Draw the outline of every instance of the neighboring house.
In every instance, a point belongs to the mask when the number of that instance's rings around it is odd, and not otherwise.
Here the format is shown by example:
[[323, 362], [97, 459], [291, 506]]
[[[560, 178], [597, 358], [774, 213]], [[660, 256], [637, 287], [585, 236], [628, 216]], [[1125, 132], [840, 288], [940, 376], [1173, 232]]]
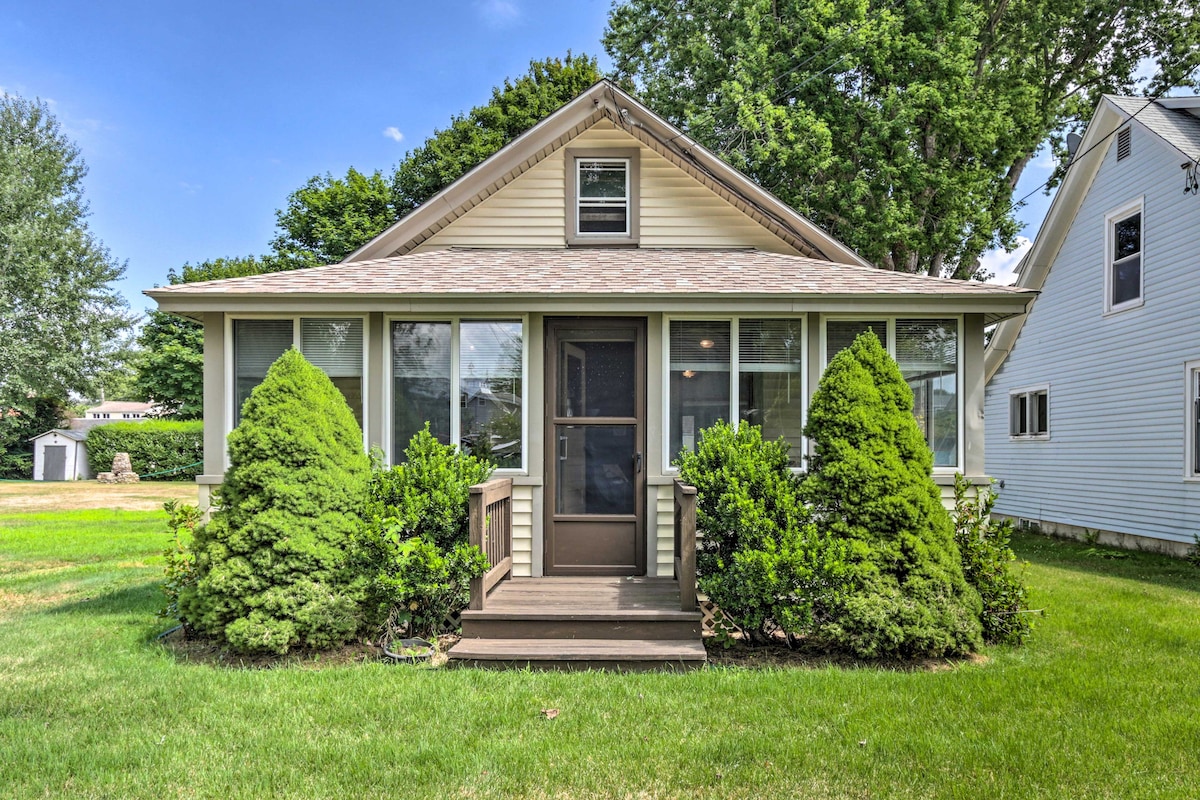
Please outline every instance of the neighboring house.
[[226, 439], [246, 398], [278, 356], [294, 345], [331, 377], [364, 427], [364, 447], [378, 446], [392, 464], [426, 421], [438, 438], [493, 457], [513, 483], [513, 574], [518, 575], [672, 575], [674, 457], [695, 446], [700, 430], [720, 419], [749, 420], [794, 443], [794, 465], [802, 465], [804, 411], [829, 357], [869, 327], [879, 333], [916, 392], [920, 423], [935, 454], [937, 479], [946, 488], [957, 471], [983, 482], [984, 325], [1023, 313], [1033, 294], [1025, 290], [875, 270], [850, 250], [609, 82], [601, 81], [335, 266], [149, 289], [162, 310], [203, 322], [205, 341], [205, 470], [201, 494], [220, 482], [227, 465]]
[[34, 445], [32, 479], [36, 481], [49, 481], [82, 480], [92, 477], [88, 464], [86, 446], [87, 429], [53, 429], [30, 439]]
[[87, 409], [85, 413], [85, 418], [90, 420], [131, 421], [139, 421], [147, 418], [155, 411], [154, 403], [125, 401], [106, 401], [97, 406]]
[[1200, 156], [1200, 97], [1150, 99], [1106, 96], [1100, 103], [1047, 217], [1020, 268], [1018, 286], [1041, 291], [1029, 315], [1001, 323], [987, 349], [987, 471], [1002, 483], [996, 511], [1047, 532], [1183, 554], [1200, 531], [1200, 200], [1195, 177]]

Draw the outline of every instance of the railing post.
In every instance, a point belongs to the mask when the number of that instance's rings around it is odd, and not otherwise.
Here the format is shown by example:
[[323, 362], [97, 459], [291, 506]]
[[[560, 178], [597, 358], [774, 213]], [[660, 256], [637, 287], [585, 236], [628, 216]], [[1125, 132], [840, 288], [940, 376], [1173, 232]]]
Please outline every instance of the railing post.
[[675, 571], [680, 593], [680, 608], [684, 611], [694, 611], [697, 607], [696, 564], [696, 508], [697, 492], [696, 488], [675, 480], [674, 486], [675, 548]]

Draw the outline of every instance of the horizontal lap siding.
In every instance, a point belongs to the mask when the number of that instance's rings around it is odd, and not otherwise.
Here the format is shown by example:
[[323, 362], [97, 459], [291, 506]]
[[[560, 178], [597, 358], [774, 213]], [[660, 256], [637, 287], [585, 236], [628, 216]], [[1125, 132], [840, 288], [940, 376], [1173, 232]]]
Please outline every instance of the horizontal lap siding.
[[652, 575], [656, 567], [658, 577], [673, 577], [674, 573], [674, 484], [658, 485], [655, 521], [656, 525], [651, 529], [656, 532], [656, 563], [649, 571]]
[[533, 527], [533, 487], [525, 485], [514, 485], [512, 490], [513, 530], [513, 574], [517, 577], [530, 577], [532, 573]]
[[[604, 120], [571, 141], [567, 147], [586, 149], [639, 149], [641, 202], [640, 243], [642, 247], [752, 247], [767, 251], [795, 254], [795, 250], [721, 197], [633, 137]], [[424, 241], [417, 251], [452, 247], [564, 247], [566, 218], [565, 149], [561, 148]]]
[[[1183, 480], [1185, 449], [1185, 361], [1200, 359], [1200, 199], [1182, 194], [1181, 155], [1135, 125], [1131, 157], [1117, 164], [1111, 147], [1009, 357], [987, 387], [986, 400], [986, 471], [1005, 483], [995, 510], [1007, 515], [1189, 543], [1200, 528], [1200, 485]], [[1103, 317], [1105, 214], [1145, 194], [1143, 226], [1144, 306]], [[1041, 384], [1050, 385], [1050, 440], [1045, 442], [1009, 440], [1009, 392]]]

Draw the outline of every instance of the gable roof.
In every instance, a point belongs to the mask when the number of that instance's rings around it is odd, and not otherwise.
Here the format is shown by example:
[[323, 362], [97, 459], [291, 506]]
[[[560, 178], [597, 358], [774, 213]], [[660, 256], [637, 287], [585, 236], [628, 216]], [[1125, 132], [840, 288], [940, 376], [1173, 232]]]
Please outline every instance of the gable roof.
[[51, 429], [28, 439], [27, 441], [34, 441], [52, 434], [56, 434], [70, 440], [77, 442], [82, 442], [86, 441], [87, 435], [87, 431], [59, 429]]
[[421, 205], [346, 258], [343, 262], [354, 262], [405, 254], [605, 117], [646, 146], [654, 150], [807, 256], [840, 263], [871, 266], [865, 259], [725, 162], [607, 79], [602, 79]]
[[127, 401], [106, 401], [87, 409], [87, 413], [147, 413], [154, 409], [155, 405], [149, 402]]
[[916, 275], [757, 250], [623, 248], [487, 249], [451, 248], [344, 264], [197, 283], [172, 285], [147, 291], [165, 311], [181, 313], [228, 309], [235, 299], [294, 300], [343, 298], [343, 307], [380, 308], [396, 297], [434, 300], [444, 298], [523, 298], [647, 299], [654, 301], [711, 297], [751, 299], [863, 298], [959, 301], [961, 309], [976, 308], [993, 322], [1023, 312], [1033, 293], [1017, 288]]
[[[1200, 97], [1153, 98], [1104, 95], [1097, 108], [1033, 243], [1018, 267], [1017, 287], [1040, 291], [1102, 163], [1116, 131], [1127, 123], [1137, 124], [1176, 149], [1186, 159], [1200, 161]], [[1025, 316], [1020, 316], [1001, 323], [985, 350], [985, 381], [990, 381], [1012, 349], [1024, 324]]]

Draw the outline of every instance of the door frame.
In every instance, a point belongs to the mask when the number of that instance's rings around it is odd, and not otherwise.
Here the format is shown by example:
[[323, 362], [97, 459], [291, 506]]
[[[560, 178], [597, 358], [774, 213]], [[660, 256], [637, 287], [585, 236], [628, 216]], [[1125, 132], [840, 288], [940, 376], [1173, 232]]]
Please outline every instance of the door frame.
[[[647, 353], [648, 319], [643, 316], [545, 316], [544, 321], [544, 429], [543, 575], [647, 575], [647, 559], [646, 549], [648, 491], [647, 428]], [[632, 571], [624, 565], [609, 568], [601, 567], [555, 566], [553, 557], [555, 540], [558, 442], [555, 427], [581, 418], [557, 416], [557, 392], [559, 384], [558, 344], [560, 331], [586, 331], [602, 341], [606, 331], [630, 328], [635, 330], [635, 387], [634, 418], [593, 418], [597, 424], [612, 419], [612, 424], [630, 424], [629, 420], [636, 420], [635, 446], [641, 455], [640, 469], [635, 470], [635, 560]], [[601, 515], [595, 515], [598, 522], [605, 518]]]

